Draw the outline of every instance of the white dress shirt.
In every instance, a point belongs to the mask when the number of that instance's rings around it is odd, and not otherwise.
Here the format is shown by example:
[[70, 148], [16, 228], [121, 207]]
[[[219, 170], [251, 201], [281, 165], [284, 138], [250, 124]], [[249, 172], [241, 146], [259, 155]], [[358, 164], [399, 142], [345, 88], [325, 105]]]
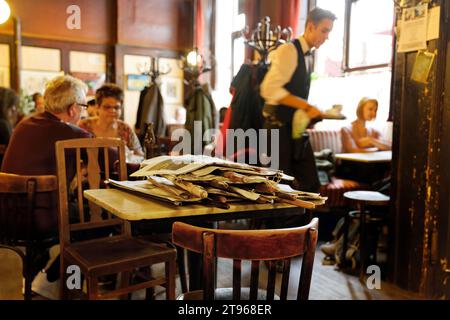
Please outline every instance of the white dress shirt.
[[[290, 81], [297, 67], [298, 57], [296, 47], [291, 41], [280, 46], [269, 55], [271, 65], [262, 83], [261, 82], [260, 93], [265, 100], [266, 104], [273, 105], [278, 105], [280, 100], [291, 94], [291, 93], [283, 87]], [[309, 52], [310, 48], [302, 35], [297, 39], [299, 39], [303, 53]], [[305, 63], [307, 67], [311, 66], [311, 56], [305, 56]]]

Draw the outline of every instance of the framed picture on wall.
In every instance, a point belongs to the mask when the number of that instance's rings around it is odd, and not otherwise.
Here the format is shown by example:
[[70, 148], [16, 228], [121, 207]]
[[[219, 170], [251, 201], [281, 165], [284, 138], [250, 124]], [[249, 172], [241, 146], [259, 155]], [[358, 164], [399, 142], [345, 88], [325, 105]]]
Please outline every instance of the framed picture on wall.
[[161, 80], [161, 93], [163, 97], [165, 103], [172, 104], [178, 104], [183, 105], [183, 79], [179, 78], [167, 77], [162, 77]]
[[65, 74], [63, 71], [58, 72], [52, 71], [43, 71], [25, 70], [21, 70], [21, 89], [23, 90], [23, 94], [27, 95], [31, 95], [37, 92], [44, 93], [46, 84], [47, 82], [57, 76]]
[[130, 74], [128, 75], [127, 76], [126, 83], [126, 87], [128, 91], [142, 91], [145, 87], [149, 85], [149, 77], [148, 75]]
[[95, 73], [75, 72], [71, 72], [70, 75], [83, 81], [88, 87], [88, 91], [87, 96], [95, 96], [95, 91], [102, 86], [105, 82], [106, 77], [105, 73]]

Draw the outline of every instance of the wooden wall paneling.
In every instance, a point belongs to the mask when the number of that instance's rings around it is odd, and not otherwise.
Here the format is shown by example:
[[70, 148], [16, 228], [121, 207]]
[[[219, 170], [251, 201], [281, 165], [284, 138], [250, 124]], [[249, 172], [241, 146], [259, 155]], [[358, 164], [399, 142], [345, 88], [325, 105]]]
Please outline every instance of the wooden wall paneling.
[[178, 32], [177, 40], [179, 45], [178, 46], [178, 50], [182, 51], [186, 53], [192, 49], [193, 45], [193, 0], [181, 0], [178, 4], [177, 8], [179, 16], [179, 20], [177, 24]]
[[[435, 40], [429, 42], [428, 51], [437, 53], [434, 64], [433, 71], [430, 76], [432, 88], [430, 95], [431, 99], [430, 104], [430, 129], [428, 149], [427, 186], [427, 197], [425, 207], [424, 233], [427, 235], [423, 240], [424, 246], [426, 250], [424, 250], [424, 269], [423, 267], [424, 281], [420, 291], [425, 293], [428, 297], [435, 297], [442, 296], [443, 292], [443, 282], [439, 259], [446, 256], [439, 249], [439, 234], [444, 234], [448, 233], [447, 224], [449, 212], [448, 207], [440, 200], [443, 195], [445, 200], [446, 198], [442, 192], [442, 187], [444, 187], [447, 195], [450, 187], [450, 179], [441, 179], [444, 173], [448, 164], [441, 161], [442, 157], [447, 158], [448, 155], [444, 155], [450, 142], [450, 137], [442, 132], [443, 127], [450, 123], [450, 117], [444, 117], [444, 111], [445, 75], [448, 58], [447, 46], [448, 42], [447, 35], [449, 27], [445, 27], [445, 21], [441, 22], [441, 39]], [[445, 3], [443, 3], [442, 13], [445, 13]]]
[[417, 277], [421, 274], [422, 261], [422, 247], [421, 240], [423, 236], [422, 223], [424, 216], [424, 207], [426, 194], [425, 175], [427, 168], [427, 153], [419, 147], [428, 145], [428, 135], [429, 125], [427, 119], [429, 111], [426, 103], [427, 98], [423, 96], [424, 89], [420, 85], [409, 80], [415, 57], [415, 54], [410, 53], [398, 55], [398, 60], [404, 60], [397, 65], [402, 71], [407, 70], [401, 80], [406, 82], [399, 91], [404, 90], [400, 104], [400, 118], [396, 119], [399, 123], [400, 129], [398, 149], [393, 151], [396, 155], [397, 162], [393, 162], [393, 171], [397, 171], [394, 184], [397, 195], [397, 200], [395, 216], [396, 229], [398, 233], [395, 238], [397, 248], [395, 258], [397, 262], [396, 273], [396, 283], [407, 289], [418, 291], [419, 287], [419, 281], [412, 281], [411, 277]]
[[[445, 299], [450, 299], [450, 274], [446, 273], [445, 270], [450, 268], [450, 219], [449, 215], [450, 209], [450, 197], [448, 196], [449, 190], [448, 185], [441, 184], [440, 192], [441, 206], [439, 221], [439, 268], [441, 272], [437, 277], [438, 284], [445, 284], [444, 293]], [[443, 170], [441, 170], [441, 179], [445, 181], [450, 181], [450, 170], [446, 169], [450, 161], [450, 148], [443, 148], [440, 165]], [[443, 96], [443, 115], [444, 119], [450, 119], [450, 93]], [[447, 143], [447, 147], [450, 143], [448, 140], [450, 137], [450, 121], [446, 121], [442, 129], [442, 137], [447, 137], [443, 143]], [[445, 92], [450, 92], [450, 63], [447, 63], [445, 74]], [[447, 33], [447, 61], [450, 59], [450, 33]]]
[[[74, 50], [103, 53], [107, 54], [107, 81], [115, 81], [122, 84], [123, 58], [124, 53], [137, 54], [142, 52], [174, 58], [178, 58], [180, 52], [188, 52], [192, 45], [192, 28], [193, 0], [170, 0], [166, 1], [148, 0], [98, 0], [94, 1], [80, 0], [40, 0], [39, 5], [34, 5], [18, 0], [10, 0], [12, 10], [23, 19], [23, 45], [60, 49], [62, 70], [66, 72], [70, 71], [69, 51]], [[81, 9], [81, 30], [68, 30], [66, 26], [66, 20], [68, 16], [65, 9], [72, 4], [79, 5]], [[8, 23], [0, 28], [0, 42], [12, 44], [12, 25]], [[146, 46], [150, 51], [141, 48]], [[15, 67], [12, 62], [11, 69]]]
[[441, 6], [441, 25], [440, 32], [441, 34], [438, 45], [437, 74], [437, 92], [443, 94], [437, 95], [437, 99], [440, 106], [439, 110], [441, 118], [440, 126], [439, 145], [436, 149], [439, 153], [436, 168], [437, 166], [436, 190], [438, 191], [435, 197], [435, 203], [439, 203], [439, 207], [436, 211], [435, 219], [432, 223], [434, 239], [431, 240], [437, 244], [436, 256], [432, 256], [431, 262], [432, 267], [428, 281], [429, 285], [428, 292], [438, 298], [450, 299], [450, 274], [445, 272], [445, 269], [449, 269], [450, 259], [450, 199], [449, 195], [450, 185], [450, 170], [447, 169], [450, 162], [450, 148], [448, 148], [450, 141], [450, 51], [450, 3], [442, 1]]
[[[256, 20], [256, 23], [260, 21], [263, 17], [268, 16], [270, 17], [271, 21], [271, 25], [274, 26], [280, 24], [280, 14], [281, 4], [279, 1], [265, 0], [260, 0], [259, 13], [259, 15]], [[255, 28], [257, 26], [256, 25], [251, 27], [251, 30]]]
[[[258, 10], [256, 17], [256, 22], [260, 21], [263, 17], [268, 16], [271, 18], [271, 24], [275, 26], [281, 24], [282, 6], [281, 1], [265, 0], [247, 0], [247, 3], [254, 1], [257, 4]], [[316, 5], [316, 0], [299, 0], [307, 2], [306, 7], [308, 12], [313, 9]], [[283, 25], [280, 25], [282, 29], [288, 26]], [[255, 24], [252, 28], [256, 27], [256, 23]]]
[[[385, 274], [388, 280], [388, 281], [394, 282], [394, 275], [396, 271], [394, 259], [397, 249], [395, 242], [395, 213], [397, 200], [396, 197], [396, 193], [393, 187], [390, 187], [390, 193], [391, 205], [389, 210], [389, 214], [387, 219], [388, 231], [387, 245], [388, 255]], [[401, 77], [398, 77], [398, 74], [392, 70], [391, 74], [390, 93], [388, 121], [392, 123], [392, 134], [391, 139], [392, 143], [392, 149], [398, 149], [398, 140], [393, 141], [392, 137], [399, 135], [399, 125], [394, 123], [393, 120], [397, 116], [395, 113], [395, 106], [401, 96], [395, 94], [401, 86]], [[397, 59], [396, 45], [397, 41], [397, 36], [394, 32], [392, 42], [392, 51], [391, 58], [393, 67]], [[396, 180], [396, 170], [391, 170], [391, 180]], [[398, 162], [397, 154], [392, 154], [393, 162]], [[395, 26], [396, 21], [392, 22]]]
[[394, 137], [400, 137], [401, 121], [396, 119], [402, 119], [402, 101], [404, 101], [405, 86], [406, 84], [404, 79], [406, 72], [406, 63], [404, 54], [397, 54], [393, 66], [392, 74], [393, 80], [391, 95], [391, 107], [393, 118], [392, 165], [391, 181], [392, 179], [390, 196], [392, 205], [390, 209], [390, 216], [388, 221], [389, 225], [388, 246], [388, 280], [392, 282], [396, 282], [398, 278], [398, 264], [397, 262], [401, 253], [399, 243], [396, 238], [399, 234], [400, 224], [397, 220], [397, 212], [399, 211], [398, 192], [398, 181], [400, 177], [399, 165], [400, 161], [399, 156], [400, 144], [400, 140]]
[[[112, 44], [115, 42], [116, 0], [40, 0], [39, 1], [9, 0], [12, 12], [13, 12], [22, 19], [22, 34], [24, 37], [43, 38], [48, 39], [80, 42], [96, 44]], [[77, 5], [80, 7], [81, 19], [81, 29], [71, 29], [67, 28], [66, 21], [70, 15], [66, 12], [69, 5]], [[12, 21], [0, 26], [0, 33], [10, 35], [13, 31]]]
[[[449, 206], [448, 191], [450, 187], [450, 176], [445, 172], [450, 158], [448, 154], [450, 115], [444, 105], [444, 89], [448, 90], [448, 80], [449, 66], [447, 53], [448, 37], [445, 31], [439, 40], [429, 41], [427, 51], [434, 52], [438, 48], [438, 55], [430, 73], [428, 84], [422, 84], [409, 80], [417, 52], [398, 54], [394, 67], [394, 133], [393, 156], [393, 188], [395, 203], [393, 221], [393, 227], [395, 247], [391, 253], [394, 260], [392, 280], [403, 288], [415, 291], [432, 298], [442, 295], [443, 286], [440, 262], [447, 247]], [[441, 23], [440, 30], [448, 30], [449, 21], [442, 18], [445, 12], [445, 2], [441, 1]]]
[[117, 20], [118, 24], [117, 39], [118, 44], [123, 45], [165, 49], [174, 50], [182, 50], [188, 48], [192, 41], [192, 0], [173, 0], [159, 1], [137, 0], [117, 0]]

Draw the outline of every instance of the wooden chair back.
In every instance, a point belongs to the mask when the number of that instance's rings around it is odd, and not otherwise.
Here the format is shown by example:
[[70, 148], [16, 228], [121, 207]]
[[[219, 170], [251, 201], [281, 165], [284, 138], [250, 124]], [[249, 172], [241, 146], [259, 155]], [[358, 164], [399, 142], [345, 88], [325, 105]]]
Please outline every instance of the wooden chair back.
[[[127, 180], [127, 175], [125, 157], [125, 146], [123, 140], [112, 138], [84, 138], [80, 139], [75, 139], [59, 141], [56, 144], [56, 153], [59, 193], [59, 226], [61, 250], [64, 245], [70, 244], [71, 240], [71, 233], [75, 231], [94, 229], [111, 226], [120, 226], [122, 231], [119, 235], [131, 235], [130, 227], [128, 223], [121, 219], [116, 219], [109, 213], [102, 215], [101, 208], [89, 202], [89, 210], [87, 210], [83, 195], [83, 190], [90, 189], [97, 189], [104, 186], [102, 178], [106, 180], [110, 178], [112, 169], [110, 158], [117, 153], [119, 160], [119, 180]], [[76, 189], [77, 221], [73, 221], [75, 217], [69, 218], [69, 189], [71, 184], [76, 184]], [[76, 167], [74, 180], [68, 182], [67, 172], [69, 169], [66, 165], [70, 156], [75, 157], [75, 161]], [[98, 160], [103, 160], [101, 164]]]
[[[4, 173], [0, 173], [0, 246], [14, 251], [21, 257], [22, 261], [24, 281], [24, 296], [26, 300], [31, 300], [32, 296], [31, 286], [34, 277], [43, 266], [37, 262], [37, 258], [45, 248], [48, 248], [55, 244], [57, 239], [56, 231], [47, 233], [40, 228], [42, 221], [38, 223], [37, 219], [49, 218], [40, 214], [48, 210], [49, 214], [56, 214], [56, 200], [58, 187], [56, 176], [52, 175], [38, 176], [27, 176]], [[20, 247], [25, 247], [25, 253]]]
[[40, 232], [36, 228], [36, 224], [34, 211], [36, 206], [35, 199], [38, 194], [47, 194], [55, 200], [53, 203], [48, 203], [48, 209], [52, 210], [56, 203], [56, 197], [55, 193], [58, 188], [56, 176], [52, 175], [36, 176], [27, 176], [4, 173], [0, 173], [0, 241], [3, 243], [8, 243], [12, 245], [16, 245], [20, 242], [30, 240], [36, 240], [36, 233]]
[[173, 243], [188, 250], [203, 254], [203, 296], [205, 300], [213, 300], [215, 296], [215, 269], [216, 258], [224, 258], [233, 259], [233, 300], [241, 300], [241, 270], [242, 260], [251, 260], [250, 300], [256, 300], [258, 295], [259, 261], [269, 261], [269, 270], [266, 300], [273, 300], [275, 295], [276, 269], [276, 260], [282, 260], [284, 265], [279, 299], [286, 300], [288, 291], [291, 259], [299, 256], [303, 256], [302, 266], [297, 295], [297, 300], [304, 300], [308, 299], [318, 232], [318, 219], [314, 218], [308, 225], [295, 228], [283, 229], [251, 230], [220, 230], [197, 227], [181, 222], [174, 222], [172, 231]]

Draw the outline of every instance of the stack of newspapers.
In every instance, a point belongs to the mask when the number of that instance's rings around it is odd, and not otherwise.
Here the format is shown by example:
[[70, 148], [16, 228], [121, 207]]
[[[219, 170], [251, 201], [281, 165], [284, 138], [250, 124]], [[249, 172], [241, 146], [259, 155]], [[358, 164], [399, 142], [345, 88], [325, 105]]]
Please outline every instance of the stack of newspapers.
[[144, 180], [122, 181], [108, 180], [111, 186], [145, 194], [178, 205], [189, 203], [196, 203], [211, 204], [220, 208], [229, 208], [230, 203], [241, 201], [250, 201], [258, 203], [286, 203], [310, 209], [325, 203], [326, 199], [318, 194], [294, 190], [289, 185], [280, 183], [284, 181], [293, 181], [292, 177], [288, 176], [277, 170], [244, 164], [207, 156], [185, 155], [181, 156], [162, 156], [146, 160], [141, 165], [140, 169], [130, 176], [135, 177], [142, 177]]

